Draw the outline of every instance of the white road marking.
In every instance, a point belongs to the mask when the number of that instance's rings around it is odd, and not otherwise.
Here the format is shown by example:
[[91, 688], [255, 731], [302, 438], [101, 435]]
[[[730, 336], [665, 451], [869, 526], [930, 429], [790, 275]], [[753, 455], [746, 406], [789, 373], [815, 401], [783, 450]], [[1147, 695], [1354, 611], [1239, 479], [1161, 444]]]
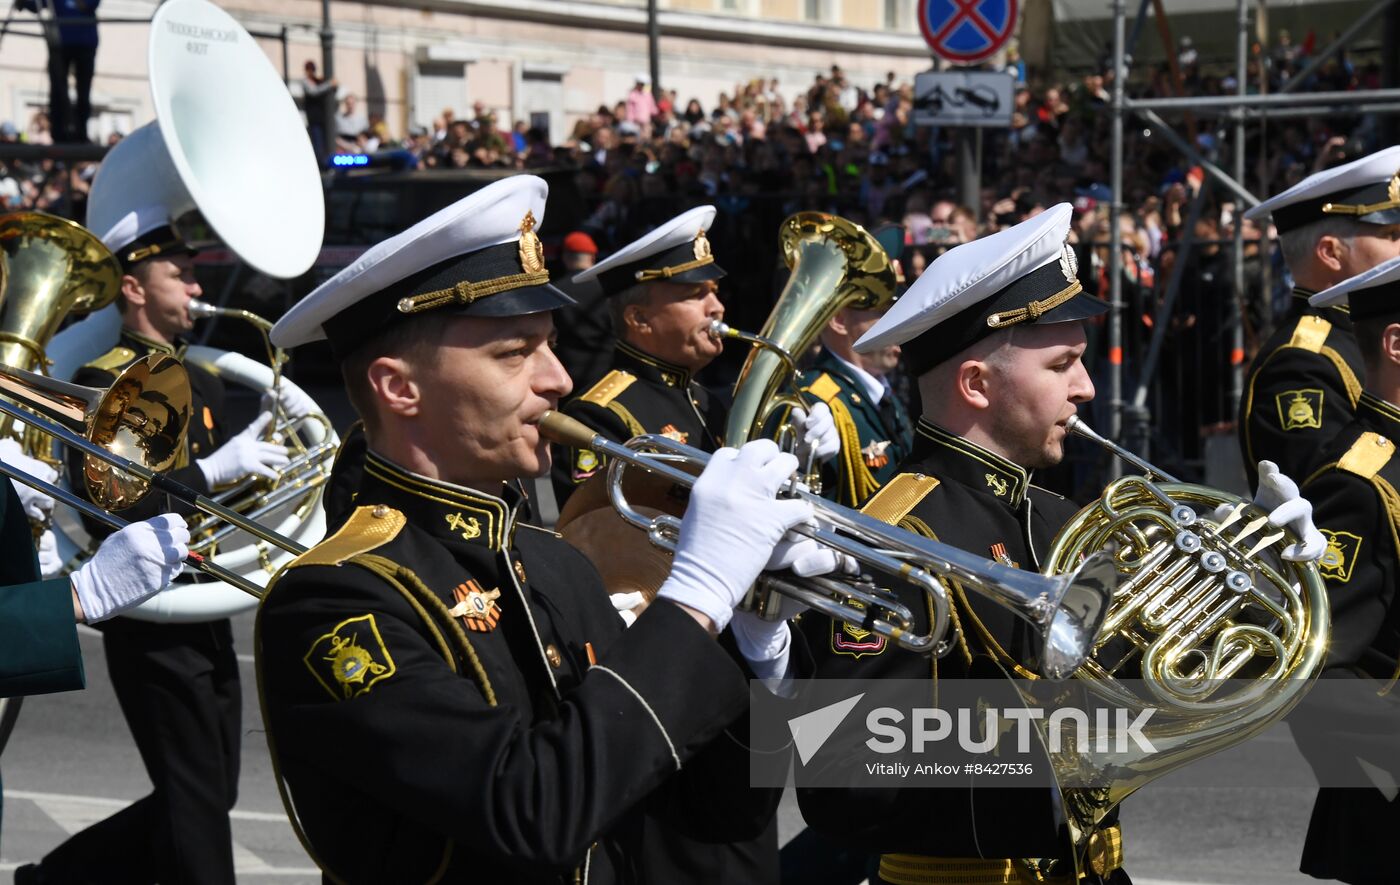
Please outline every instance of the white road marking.
[[[17, 790], [6, 790], [4, 796], [7, 801], [22, 800], [31, 801], [63, 830], [71, 835], [105, 818], [115, 810], [129, 805], [131, 800], [102, 797]], [[274, 867], [235, 839], [232, 845], [236, 873], [244, 875], [285, 876], [320, 876], [320, 871], [314, 867]], [[268, 823], [286, 823], [286, 816], [280, 812], [275, 813], [236, 809], [229, 813], [232, 820]], [[14, 870], [19, 863], [0, 863], [0, 872]]]
[[[118, 799], [79, 795], [5, 789], [4, 794], [6, 799], [20, 799], [32, 801], [48, 810], [47, 806], [61, 807], [72, 804], [81, 804], [93, 806], [103, 810], [97, 820], [107, 816], [105, 809], [122, 808], [130, 804], [135, 799]], [[244, 810], [235, 808], [230, 814], [231, 819], [273, 823], [287, 821], [283, 812], [265, 812]]]

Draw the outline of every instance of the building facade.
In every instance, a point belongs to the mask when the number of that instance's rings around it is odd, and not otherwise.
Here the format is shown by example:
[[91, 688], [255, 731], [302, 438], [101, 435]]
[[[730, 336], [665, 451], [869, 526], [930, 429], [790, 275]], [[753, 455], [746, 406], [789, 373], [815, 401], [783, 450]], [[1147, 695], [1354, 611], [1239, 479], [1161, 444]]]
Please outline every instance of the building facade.
[[[457, 0], [333, 2], [334, 68], [341, 95], [355, 94], [369, 114], [382, 116], [395, 136], [414, 126], [431, 126], [447, 107], [464, 118], [478, 101], [502, 122], [524, 120], [548, 129], [552, 141], [566, 139], [575, 120], [625, 98], [638, 73], [649, 70], [646, 0]], [[930, 57], [914, 19], [914, 0], [659, 0], [661, 86], [676, 90], [681, 107], [693, 96], [709, 111], [720, 96], [753, 79], [779, 80], [778, 90], [788, 101], [807, 89], [815, 76], [839, 64], [852, 84], [867, 87], [893, 73], [901, 82], [930, 67]], [[156, 4], [147, 0], [104, 0], [90, 135], [99, 141], [112, 131], [126, 132], [152, 118], [146, 74], [147, 24]], [[316, 0], [232, 0], [221, 4], [253, 33], [296, 94], [305, 61], [321, 62], [321, 4]], [[47, 106], [46, 50], [34, 17], [18, 13], [0, 47], [0, 120], [13, 120], [22, 132], [34, 112]]]

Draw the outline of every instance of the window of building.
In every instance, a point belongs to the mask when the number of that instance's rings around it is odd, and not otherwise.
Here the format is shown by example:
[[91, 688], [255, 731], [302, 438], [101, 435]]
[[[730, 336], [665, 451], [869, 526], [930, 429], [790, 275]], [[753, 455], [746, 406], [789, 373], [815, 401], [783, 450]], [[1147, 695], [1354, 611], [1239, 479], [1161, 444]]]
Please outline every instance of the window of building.
[[825, 15], [825, 3], [821, 0], [804, 0], [804, 18], [809, 21], [820, 21], [824, 20]]

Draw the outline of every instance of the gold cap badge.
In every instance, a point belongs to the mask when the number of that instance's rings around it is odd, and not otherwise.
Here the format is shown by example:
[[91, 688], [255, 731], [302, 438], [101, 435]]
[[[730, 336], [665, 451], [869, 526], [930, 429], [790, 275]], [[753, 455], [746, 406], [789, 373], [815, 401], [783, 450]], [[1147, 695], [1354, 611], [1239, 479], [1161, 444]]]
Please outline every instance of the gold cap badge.
[[705, 230], [698, 231], [694, 241], [693, 250], [694, 257], [697, 261], [701, 261], [712, 258], [712, 251]]
[[542, 242], [534, 232], [536, 220], [531, 209], [527, 211], [520, 225], [519, 254], [523, 270], [527, 273], [541, 273], [544, 269], [544, 254]]

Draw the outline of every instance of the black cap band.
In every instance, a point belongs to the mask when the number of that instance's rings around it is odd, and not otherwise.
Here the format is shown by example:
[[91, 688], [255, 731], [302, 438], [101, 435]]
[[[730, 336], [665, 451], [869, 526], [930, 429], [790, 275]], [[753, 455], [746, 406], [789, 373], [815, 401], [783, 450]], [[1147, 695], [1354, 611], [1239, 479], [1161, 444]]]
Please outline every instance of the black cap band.
[[[1019, 278], [992, 295], [924, 331], [902, 347], [907, 366], [916, 378], [1003, 328], [1021, 325], [1060, 323], [1086, 319], [1104, 313], [1109, 307], [1103, 300], [1076, 290], [1080, 283], [1068, 280], [1062, 263], [1054, 261]], [[1042, 304], [1057, 301], [1041, 309], [1033, 309], [1032, 304]], [[1020, 316], [1015, 322], [1005, 322], [1007, 315]], [[1071, 293], [1058, 303], [1056, 296]], [[995, 317], [1001, 317], [1001, 322], [988, 323]]]
[[520, 243], [515, 240], [444, 260], [364, 298], [324, 322], [323, 327], [337, 357], [342, 360], [381, 333], [416, 316], [516, 316], [542, 312], [575, 303], [572, 298], [550, 285], [545, 272], [523, 270]]
[[1280, 233], [1285, 233], [1326, 218], [1350, 218], [1362, 223], [1380, 225], [1400, 223], [1400, 172], [1387, 181], [1375, 182], [1359, 187], [1344, 189], [1279, 208], [1272, 212], [1273, 221]]
[[696, 283], [723, 278], [727, 273], [714, 262], [712, 257], [696, 258], [695, 242], [686, 242], [672, 248], [602, 272], [597, 277], [605, 293], [609, 296], [619, 295], [642, 282], [653, 281], [668, 281], [682, 283]]
[[1350, 293], [1347, 301], [1351, 318], [1354, 322], [1400, 314], [1400, 280], [1371, 287]]
[[148, 259], [158, 257], [169, 257], [174, 254], [195, 255], [199, 251], [183, 240], [175, 228], [169, 225], [165, 225], [147, 232], [121, 248], [113, 250], [124, 270], [129, 272], [136, 264]]

